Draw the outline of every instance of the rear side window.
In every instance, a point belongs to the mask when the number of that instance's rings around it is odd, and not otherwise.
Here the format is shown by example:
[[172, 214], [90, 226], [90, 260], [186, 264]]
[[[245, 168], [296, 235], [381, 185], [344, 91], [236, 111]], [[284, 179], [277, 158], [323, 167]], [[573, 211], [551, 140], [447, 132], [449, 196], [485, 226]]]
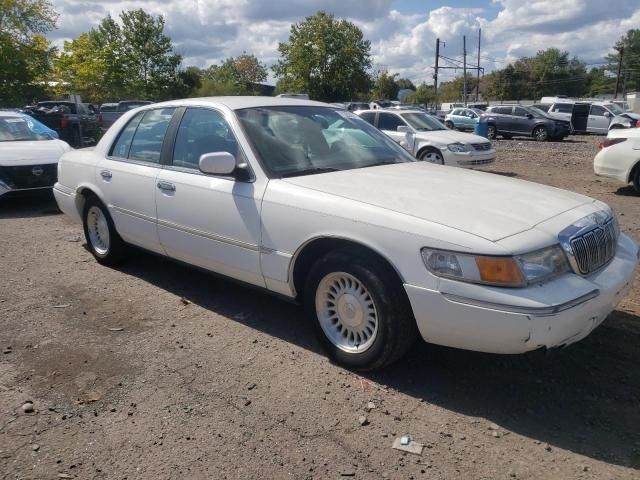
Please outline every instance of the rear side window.
[[167, 128], [175, 109], [173, 108], [165, 108], [146, 111], [137, 128], [132, 141], [128, 158], [132, 160], [155, 163], [159, 163], [161, 150]]
[[553, 106], [550, 111], [552, 112], [563, 113], [572, 113], [573, 111], [573, 104], [565, 103], [558, 103]]
[[458, 116], [461, 114], [461, 111], [458, 109], [451, 111], [451, 115]]
[[389, 113], [380, 113], [378, 120], [378, 128], [381, 130], [393, 131], [397, 131], [397, 126], [404, 126], [407, 124], [396, 115]]
[[110, 156], [126, 159], [128, 158], [131, 142], [138, 126], [145, 112], [140, 112], [132, 118], [121, 132], [116, 142], [112, 148], [110, 154]]
[[492, 111], [495, 113], [499, 114], [503, 114], [510, 115], [512, 112], [512, 107], [494, 107]]
[[360, 119], [361, 118], [372, 125], [374, 125], [374, 122], [376, 113], [374, 112], [365, 112], [360, 115]]

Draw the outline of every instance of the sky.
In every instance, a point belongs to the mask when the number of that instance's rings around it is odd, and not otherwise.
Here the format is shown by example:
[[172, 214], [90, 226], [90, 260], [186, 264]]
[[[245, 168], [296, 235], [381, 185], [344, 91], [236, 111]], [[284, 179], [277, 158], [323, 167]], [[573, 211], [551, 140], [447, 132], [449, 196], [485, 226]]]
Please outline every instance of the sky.
[[[348, 19], [360, 27], [371, 44], [372, 62], [377, 69], [382, 67], [418, 83], [425, 81], [432, 84], [436, 37], [443, 42], [440, 54], [461, 60], [463, 52], [463, 35], [467, 37], [468, 64], [477, 64], [478, 28], [482, 29], [480, 64], [487, 71], [502, 68], [515, 59], [551, 47], [567, 50], [591, 66], [601, 63], [616, 41], [628, 30], [640, 26], [640, 0], [462, 0], [445, 3], [428, 0], [101, 0], [53, 0], [53, 4], [60, 15], [57, 29], [48, 36], [57, 46], [97, 25], [108, 13], [116, 19], [122, 10], [142, 8], [152, 15], [162, 14], [166, 22], [166, 32], [173, 41], [177, 52], [183, 55], [183, 65], [208, 66], [244, 52], [254, 54], [263, 62], [270, 66], [278, 60], [277, 43], [287, 40], [291, 25], [320, 10]], [[440, 81], [461, 74], [461, 70], [448, 70], [440, 73]]]

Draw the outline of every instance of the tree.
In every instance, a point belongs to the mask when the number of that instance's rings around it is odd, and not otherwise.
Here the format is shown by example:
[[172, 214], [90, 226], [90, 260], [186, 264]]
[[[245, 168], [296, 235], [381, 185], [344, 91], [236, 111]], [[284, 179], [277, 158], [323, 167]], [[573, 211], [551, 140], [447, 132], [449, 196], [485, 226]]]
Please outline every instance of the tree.
[[57, 14], [49, 0], [0, 0], [0, 105], [14, 107], [25, 103], [33, 98], [43, 95], [47, 86], [48, 74], [51, 67], [51, 60], [55, 53], [55, 49], [50, 46], [44, 34], [56, 27]]
[[609, 94], [614, 92], [615, 76], [607, 71], [607, 66], [592, 68], [587, 74], [585, 85], [585, 95], [588, 97], [594, 97], [603, 94]]
[[[460, 76], [451, 81], [444, 82], [439, 86], [438, 93], [438, 102], [464, 101], [464, 76]], [[467, 99], [469, 99], [473, 92], [475, 92], [476, 82], [477, 84], [476, 78], [468, 72], [466, 86]]]
[[607, 55], [606, 60], [608, 63], [606, 70], [610, 72], [614, 75], [617, 73], [617, 69], [619, 58], [619, 52], [622, 47], [624, 49], [621, 73], [621, 77], [620, 90], [622, 90], [622, 83], [626, 83], [625, 87], [627, 91], [634, 90], [640, 90], [640, 29], [631, 29], [617, 41], [614, 47], [617, 52]]
[[406, 103], [424, 105], [428, 105], [434, 102], [435, 97], [434, 94], [434, 87], [431, 85], [427, 85], [425, 81], [416, 88], [416, 91], [408, 96], [405, 101]]
[[279, 43], [278, 47], [281, 57], [273, 69], [278, 81], [278, 90], [287, 89], [294, 92], [306, 93], [312, 98], [329, 102], [356, 99], [370, 89], [370, 81], [367, 71], [371, 67], [370, 52], [370, 42], [364, 39], [362, 31], [354, 24], [345, 20], [336, 20], [334, 16], [321, 11], [315, 15], [307, 17], [300, 23], [292, 25], [288, 42]]
[[206, 96], [211, 95], [256, 95], [260, 93], [259, 83], [265, 81], [267, 77], [267, 73], [266, 66], [259, 61], [256, 56], [245, 53], [237, 57], [231, 57], [227, 59], [220, 65], [213, 65], [202, 72], [202, 84], [198, 91], [198, 95]]
[[102, 20], [98, 26], [89, 32], [89, 36], [96, 51], [96, 55], [95, 59], [99, 62], [102, 70], [102, 83], [104, 90], [109, 98], [104, 100], [113, 100], [123, 98], [127, 96], [137, 96], [137, 92], [130, 91], [128, 88], [128, 79], [129, 73], [127, 69], [128, 65], [121, 26], [109, 15]]
[[99, 52], [88, 33], [84, 33], [72, 41], [65, 41], [63, 50], [58, 58], [54, 60], [54, 73], [57, 83], [54, 91], [59, 96], [64, 96], [73, 93], [80, 94], [83, 100], [93, 102], [102, 102], [108, 99], [109, 93], [109, 86], [103, 81], [104, 77], [105, 65], [101, 61]]
[[170, 38], [164, 34], [165, 19], [160, 15], [156, 18], [141, 9], [137, 10], [126, 11], [121, 14], [122, 26], [122, 58], [127, 76], [125, 83], [129, 91], [136, 92], [140, 97], [148, 99], [163, 99], [170, 98], [172, 85], [176, 80], [178, 70], [182, 57], [174, 52]]
[[374, 79], [372, 92], [371, 95], [374, 100], [393, 100], [397, 99], [399, 87], [395, 80], [398, 75], [397, 73], [391, 74], [385, 69], [382, 69], [377, 72]]
[[405, 89], [416, 90], [416, 87], [410, 79], [404, 78], [400, 78], [396, 80], [397, 87], [398, 85], [399, 90]]

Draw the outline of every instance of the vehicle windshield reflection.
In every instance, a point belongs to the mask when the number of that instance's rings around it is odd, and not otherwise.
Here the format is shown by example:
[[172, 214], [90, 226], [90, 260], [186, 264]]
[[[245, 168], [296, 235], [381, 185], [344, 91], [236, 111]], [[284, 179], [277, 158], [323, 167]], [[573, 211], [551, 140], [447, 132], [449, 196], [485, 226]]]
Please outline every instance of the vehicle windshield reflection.
[[430, 115], [423, 113], [406, 113], [402, 115], [403, 119], [409, 123], [415, 130], [420, 131], [431, 131], [446, 130], [445, 125], [436, 118]]
[[305, 106], [278, 106], [242, 109], [236, 112], [245, 132], [262, 164], [269, 175], [275, 177], [289, 177], [376, 166], [389, 163], [400, 163], [416, 161], [411, 155], [377, 129], [354, 114], [344, 110], [327, 107]]

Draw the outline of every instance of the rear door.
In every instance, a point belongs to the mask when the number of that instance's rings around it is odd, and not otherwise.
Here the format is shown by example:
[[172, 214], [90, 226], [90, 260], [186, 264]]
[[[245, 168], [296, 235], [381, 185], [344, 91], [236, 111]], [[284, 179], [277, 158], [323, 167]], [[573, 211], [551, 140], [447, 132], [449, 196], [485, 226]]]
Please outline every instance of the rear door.
[[610, 117], [604, 115], [608, 112], [603, 106], [597, 105], [592, 104], [591, 106], [587, 128], [587, 131], [591, 133], [605, 134], [607, 133], [610, 121]]
[[513, 112], [511, 123], [513, 131], [517, 133], [524, 134], [528, 135], [531, 130], [531, 126], [533, 122], [527, 117], [528, 113], [524, 108], [520, 107], [514, 107]]
[[497, 106], [492, 109], [492, 113], [495, 113], [495, 119], [498, 131], [505, 132], [511, 132], [512, 124], [511, 116], [512, 114], [512, 106]]
[[174, 108], [161, 108], [140, 112], [132, 118], [122, 130], [109, 151], [109, 155], [98, 163], [96, 169], [96, 179], [103, 193], [103, 200], [106, 204], [119, 234], [128, 242], [159, 253], [164, 253], [160, 244], [156, 224], [156, 178], [161, 168], [160, 161], [161, 153], [168, 125], [175, 110]]

